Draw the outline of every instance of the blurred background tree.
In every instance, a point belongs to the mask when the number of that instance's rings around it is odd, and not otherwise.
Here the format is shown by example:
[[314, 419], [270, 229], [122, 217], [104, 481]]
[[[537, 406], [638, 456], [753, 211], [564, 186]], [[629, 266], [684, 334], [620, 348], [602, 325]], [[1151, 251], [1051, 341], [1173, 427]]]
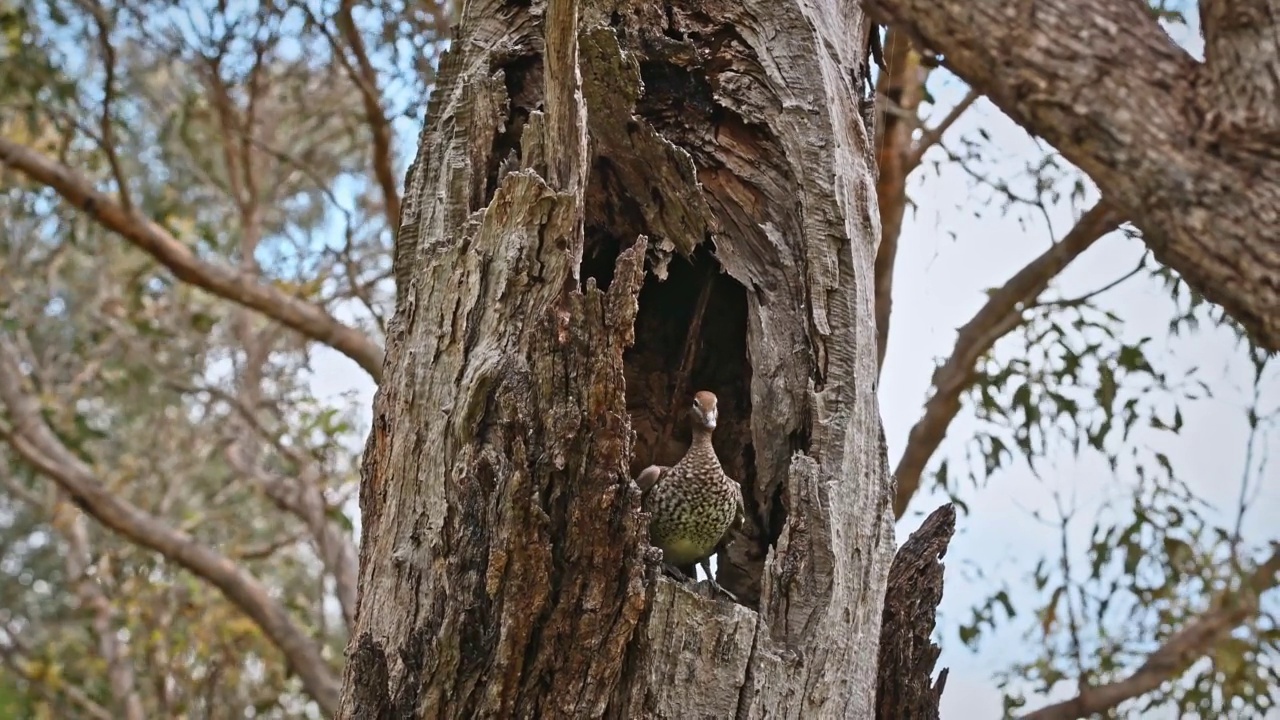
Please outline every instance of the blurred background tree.
[[[225, 3], [130, 0], [0, 0], [0, 512], [0, 717], [321, 717], [333, 710], [357, 583], [359, 454], [395, 291], [390, 262], [403, 181], [454, 8], [405, 0]], [[876, 275], [884, 409], [898, 487], [900, 538], [942, 500], [968, 511], [1005, 507], [1011, 478], [1035, 483], [1044, 502], [995, 527], [1014, 546], [1028, 521], [1061, 542], [1004, 560], [990, 543], [966, 550], [963, 513], [938, 638], [953, 664], [983, 657], [1008, 714], [1048, 704], [1036, 717], [1145, 716], [1159, 709], [1204, 717], [1263, 717], [1277, 691], [1276, 569], [1274, 510], [1259, 505], [1280, 412], [1280, 371], [1230, 321], [1154, 260], [1083, 175], [944, 70], [934, 68], [891, 27], [878, 80], [878, 190], [883, 233]], [[1243, 420], [1240, 443], [1205, 464], [1176, 451], [1191, 415], [1223, 395], [1211, 411]], [[1193, 53], [1199, 38], [1194, 3], [1161, 3], [1151, 10]], [[928, 308], [921, 284], [965, 286], [974, 307]], [[1218, 368], [1178, 360], [1188, 346], [1212, 346]], [[963, 267], [911, 261], [945, 251], [976, 258]], [[1029, 258], [988, 289], [980, 285], [1021, 255]], [[953, 677], [946, 701], [962, 709], [969, 698]], [[922, 332], [951, 346], [938, 360]], [[1132, 293], [1153, 297], [1137, 318]], [[927, 379], [923, 408], [911, 402]]]

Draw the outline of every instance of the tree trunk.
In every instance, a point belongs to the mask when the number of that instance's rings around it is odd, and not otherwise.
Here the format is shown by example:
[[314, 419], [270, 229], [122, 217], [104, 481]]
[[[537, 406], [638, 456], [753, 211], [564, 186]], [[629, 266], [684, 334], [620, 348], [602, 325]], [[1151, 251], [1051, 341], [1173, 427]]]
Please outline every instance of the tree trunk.
[[[467, 4], [429, 105], [417, 159], [409, 171], [394, 266], [400, 288], [364, 466], [360, 594], [339, 717], [423, 717], [873, 717], [882, 605], [892, 549], [891, 487], [875, 394], [876, 358], [872, 271], [876, 237], [873, 158], [859, 109], [867, 25], [858, 4], [759, 0], [689, 3], [474, 0]], [[682, 416], [699, 388], [719, 394], [721, 417], [714, 444], [727, 472], [742, 484], [747, 520], [719, 561], [718, 577], [742, 606], [660, 576], [633, 477], [644, 465], [672, 463], [685, 451], [690, 431]]]

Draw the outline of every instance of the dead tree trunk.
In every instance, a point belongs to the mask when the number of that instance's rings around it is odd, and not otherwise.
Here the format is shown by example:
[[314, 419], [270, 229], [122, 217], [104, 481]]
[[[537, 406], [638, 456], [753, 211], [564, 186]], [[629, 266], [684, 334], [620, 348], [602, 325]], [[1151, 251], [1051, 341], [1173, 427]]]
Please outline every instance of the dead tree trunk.
[[[859, 106], [868, 25], [858, 3], [797, 0], [618, 0], [471, 0], [442, 65], [407, 188], [395, 262], [400, 291], [364, 466], [360, 596], [339, 717], [872, 718], [882, 606], [892, 549], [891, 487], [877, 405], [872, 268], [878, 231], [872, 154]], [[699, 388], [718, 393], [722, 420], [714, 441], [727, 472], [743, 484], [747, 522], [719, 566], [719, 580], [747, 604], [710, 599], [659, 576], [632, 476], [646, 464], [674, 462], [689, 440], [680, 417]]]

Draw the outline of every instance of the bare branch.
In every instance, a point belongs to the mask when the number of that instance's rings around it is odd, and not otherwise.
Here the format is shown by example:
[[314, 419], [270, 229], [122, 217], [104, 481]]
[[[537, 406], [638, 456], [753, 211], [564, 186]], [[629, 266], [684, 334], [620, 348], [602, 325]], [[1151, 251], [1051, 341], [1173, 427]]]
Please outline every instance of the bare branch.
[[350, 64], [343, 49], [323, 27], [323, 23], [316, 23], [329, 39], [338, 58], [359, 90], [372, 138], [372, 159], [374, 174], [383, 195], [387, 222], [393, 234], [398, 233], [401, 202], [399, 192], [399, 182], [393, 170], [392, 127], [383, 108], [377, 74], [369, 58], [366, 46], [352, 15], [353, 0], [342, 0], [335, 17], [336, 24], [355, 61], [355, 68]]
[[1060, 493], [1054, 492], [1054, 498], [1059, 517], [1059, 534], [1060, 548], [1059, 569], [1064, 580], [1063, 598], [1067, 612], [1067, 627], [1071, 653], [1078, 677], [1084, 677], [1085, 665], [1080, 632], [1080, 615], [1077, 611], [1075, 597], [1068, 585], [1072, 579], [1071, 558], [1069, 550], [1070, 525], [1076, 511], [1074, 500], [1071, 512], [1065, 508]]
[[1122, 680], [1093, 687], [1084, 687], [1076, 697], [1045, 707], [1023, 716], [1023, 720], [1073, 720], [1102, 713], [1126, 701], [1140, 696], [1179, 676], [1198, 659], [1209, 653], [1237, 627], [1258, 613], [1260, 595], [1280, 584], [1280, 544], [1274, 544], [1271, 556], [1246, 578], [1239, 590], [1227, 590], [1214, 597], [1207, 610], [1168, 639], [1132, 674]]
[[877, 199], [881, 224], [881, 236], [875, 263], [875, 309], [878, 351], [878, 368], [883, 368], [891, 322], [893, 277], [899, 238], [907, 203], [906, 180], [916, 165], [910, 162], [912, 135], [919, 121], [917, 115], [930, 69], [921, 64], [919, 55], [905, 36], [892, 27], [887, 34], [885, 44], [887, 72], [879, 75], [876, 91], [883, 109], [878, 121], [877, 146]]
[[110, 19], [105, 8], [96, 0], [79, 0], [79, 4], [93, 16], [97, 31], [97, 35], [104, 65], [103, 96], [100, 118], [100, 146], [104, 152], [116, 184], [122, 207], [127, 211], [133, 208], [128, 186], [120, 165], [117, 152], [112, 117], [112, 107], [115, 94], [116, 53], [110, 38]]
[[337, 708], [340, 685], [321, 655], [319, 646], [295, 623], [281, 604], [271, 598], [266, 587], [232, 560], [111, 493], [98, 480], [92, 469], [66, 448], [44, 421], [38, 403], [24, 390], [20, 357], [8, 335], [0, 335], [0, 399], [9, 411], [12, 428], [6, 438], [19, 456], [65, 491], [76, 505], [102, 524], [128, 540], [159, 553], [215, 586], [262, 629], [285, 657], [292, 670], [298, 674], [306, 690], [327, 715]]
[[974, 168], [966, 157], [962, 156], [946, 146], [941, 146], [942, 151], [946, 154], [948, 160], [956, 165], [980, 185], [984, 186], [1006, 197], [1009, 203], [1022, 205], [1039, 211], [1046, 216], [1046, 225], [1052, 234], [1052, 224], [1047, 217], [1047, 207], [1041, 196], [1026, 196], [1014, 190], [1010, 185], [1006, 178], [999, 175], [992, 176]]
[[302, 541], [306, 537], [304, 533], [299, 532], [283, 536], [276, 540], [269, 543], [245, 547], [235, 551], [231, 555], [242, 560], [259, 560], [271, 557], [278, 551]]
[[924, 130], [920, 138], [916, 141], [911, 149], [908, 161], [908, 168], [913, 169], [919, 165], [927, 151], [940, 142], [943, 136], [954, 124], [973, 104], [982, 95], [971, 88], [965, 96], [936, 126]]
[[48, 186], [104, 227], [119, 234], [170, 270], [178, 278], [226, 299], [256, 311], [312, 339], [328, 345], [356, 362], [377, 381], [382, 377], [382, 348], [364, 333], [337, 320], [320, 307], [294, 297], [244, 274], [200, 259], [164, 228], [134, 211], [130, 212], [93, 187], [88, 181], [70, 168], [7, 138], [0, 138], [0, 160], [35, 181]]
[[1036, 301], [1030, 306], [1040, 308], [1059, 308], [1076, 307], [1084, 304], [1093, 298], [1108, 292], [1138, 275], [1146, 266], [1146, 258], [1145, 254], [1131, 270], [1099, 287], [1077, 296], [1069, 298], [1063, 298], [1045, 301]]
[[[347, 628], [354, 628], [358, 577], [358, 552], [350, 534], [333, 522], [323, 492], [324, 472], [317, 462], [300, 449], [291, 448], [280, 440], [280, 433], [273, 433], [263, 426], [254, 410], [264, 405], [262, 397], [262, 371], [270, 351], [270, 343], [255, 335], [247, 323], [237, 323], [234, 332], [246, 356], [238, 371], [238, 391], [235, 395], [210, 388], [206, 390], [229, 403], [236, 413], [230, 426], [234, 430], [243, 428], [224, 449], [229, 464], [238, 472], [252, 479], [278, 508], [295, 516], [304, 522], [313, 537], [315, 548], [326, 570], [334, 578], [337, 596]], [[263, 469], [255, 437], [267, 442], [297, 467], [289, 477]]]
[[906, 447], [896, 467], [897, 492], [894, 501], [894, 516], [901, 517], [919, 486], [924, 469], [941, 443], [951, 422], [960, 410], [962, 394], [972, 381], [976, 363], [1002, 337], [1022, 323], [1020, 308], [1035, 299], [1066, 266], [1103, 236], [1119, 227], [1122, 221], [1120, 216], [1108, 203], [1100, 202], [1083, 215], [1067, 236], [1036, 258], [990, 295], [987, 302], [972, 319], [960, 329], [951, 356], [934, 373], [932, 380], [933, 393], [925, 405], [924, 413], [910, 431]]
[[[0, 481], [5, 487], [6, 491], [29, 505], [37, 512], [44, 512], [50, 503], [34, 491], [25, 487], [12, 475], [7, 474], [0, 477]], [[0, 436], [7, 435], [10, 431], [6, 424], [0, 421]]]

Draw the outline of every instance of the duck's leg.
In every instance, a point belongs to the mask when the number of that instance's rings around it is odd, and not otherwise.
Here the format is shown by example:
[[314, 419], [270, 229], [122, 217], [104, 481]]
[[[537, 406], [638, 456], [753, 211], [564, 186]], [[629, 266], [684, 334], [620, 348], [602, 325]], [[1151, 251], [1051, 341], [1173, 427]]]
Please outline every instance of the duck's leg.
[[691, 579], [689, 575], [678, 567], [672, 564], [664, 562], [662, 565], [663, 570], [674, 578], [682, 582], [689, 582]]
[[701, 561], [700, 564], [704, 572], [713, 591], [718, 591], [731, 599], [734, 603], [742, 604], [740, 600], [734, 594], [720, 586], [712, 573], [708, 556]]

